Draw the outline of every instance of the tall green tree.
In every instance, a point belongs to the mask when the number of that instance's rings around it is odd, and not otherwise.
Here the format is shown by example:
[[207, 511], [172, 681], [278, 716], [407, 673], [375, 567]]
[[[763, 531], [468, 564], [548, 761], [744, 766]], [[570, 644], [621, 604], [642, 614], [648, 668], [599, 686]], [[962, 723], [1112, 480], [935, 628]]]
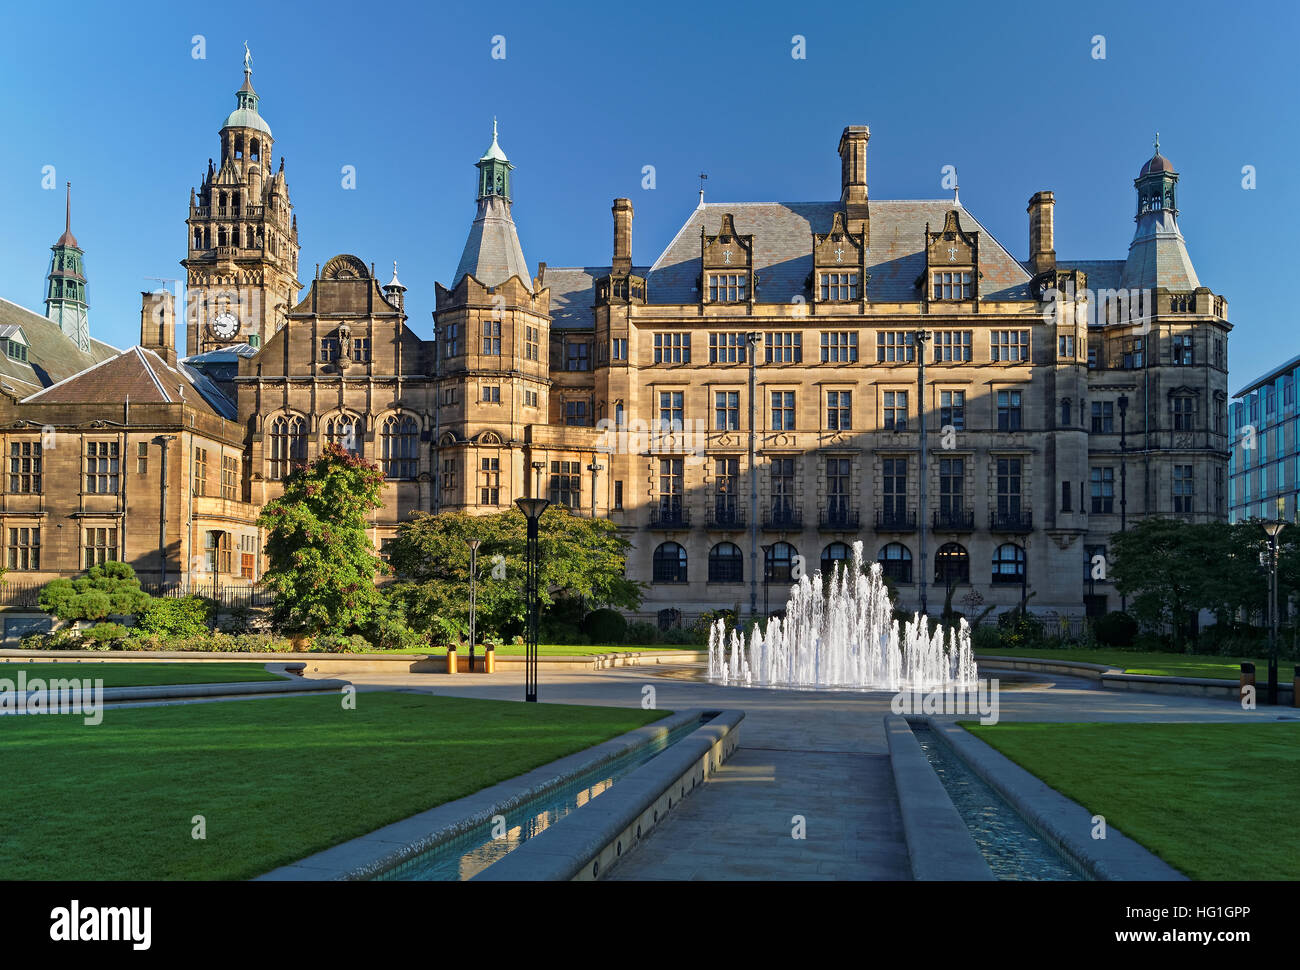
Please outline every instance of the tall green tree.
[[1222, 576], [1226, 546], [1202, 526], [1169, 519], [1150, 518], [1141, 520], [1125, 532], [1113, 535], [1110, 572], [1117, 590], [1129, 597], [1129, 610], [1145, 627], [1157, 629], [1167, 625], [1172, 630], [1174, 648], [1181, 650], [1184, 642], [1188, 615], [1213, 600], [1210, 584]]
[[367, 514], [381, 506], [380, 496], [383, 477], [378, 467], [331, 444], [317, 460], [295, 470], [285, 479], [283, 495], [266, 505], [257, 523], [267, 531], [265, 584], [276, 594], [272, 620], [284, 630], [314, 633], [345, 633], [364, 627], [382, 603], [374, 582], [375, 574], [388, 571], [385, 562], [376, 554], [368, 534]]
[[[475, 516], [453, 510], [435, 515], [420, 513], [401, 525], [388, 557], [397, 577], [390, 594], [402, 601], [410, 625], [428, 632], [435, 615], [457, 620], [467, 616], [470, 552], [466, 540], [478, 538], [477, 627], [482, 635], [502, 635], [521, 626], [525, 618], [526, 546], [526, 519], [517, 508], [497, 514]], [[564, 507], [550, 507], [539, 521], [539, 597], [543, 611], [565, 605], [635, 609], [641, 604], [641, 586], [624, 575], [630, 544], [611, 521], [577, 516]]]

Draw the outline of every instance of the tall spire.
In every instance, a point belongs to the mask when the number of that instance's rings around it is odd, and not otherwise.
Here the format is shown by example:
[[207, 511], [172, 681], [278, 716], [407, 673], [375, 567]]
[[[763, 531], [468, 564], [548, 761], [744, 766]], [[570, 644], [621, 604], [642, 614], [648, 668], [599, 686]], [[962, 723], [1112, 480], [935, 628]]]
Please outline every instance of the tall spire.
[[70, 229], [70, 181], [66, 185], [65, 208], [65, 230], [51, 249], [52, 253], [50, 267], [47, 277], [46, 304], [46, 317], [58, 324], [61, 330], [83, 351], [89, 351], [90, 342], [86, 296], [86, 279], [84, 275], [83, 253]]
[[477, 212], [452, 283], [453, 287], [467, 274], [472, 275], [485, 286], [496, 286], [516, 275], [531, 291], [532, 279], [523, 256], [516, 229], [511, 216], [511, 185], [513, 166], [499, 145], [497, 121], [494, 117], [492, 144], [475, 164], [479, 172], [477, 192]]
[[1155, 137], [1155, 154], [1145, 162], [1134, 182], [1137, 195], [1136, 228], [1121, 279], [1121, 285], [1128, 289], [1151, 289], [1158, 286], [1184, 292], [1197, 288], [1200, 284], [1178, 225], [1177, 186], [1179, 176], [1170, 160], [1159, 152], [1159, 132]]

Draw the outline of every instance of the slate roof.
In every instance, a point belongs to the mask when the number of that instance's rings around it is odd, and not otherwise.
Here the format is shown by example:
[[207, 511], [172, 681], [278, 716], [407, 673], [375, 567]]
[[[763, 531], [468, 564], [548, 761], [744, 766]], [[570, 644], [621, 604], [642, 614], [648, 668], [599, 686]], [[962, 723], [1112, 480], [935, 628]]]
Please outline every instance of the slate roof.
[[186, 403], [202, 411], [231, 420], [237, 415], [235, 405], [203, 374], [183, 363], [171, 366], [152, 350], [136, 346], [120, 352], [23, 399], [21, 403], [116, 404], [129, 400], [134, 403]]
[[464, 249], [451, 284], [453, 289], [466, 274], [471, 274], [482, 284], [490, 287], [499, 285], [514, 276], [518, 276], [528, 290], [532, 290], [532, 277], [523, 256], [516, 229], [511, 216], [509, 202], [497, 195], [479, 199], [477, 216], [472, 224]]
[[0, 297], [0, 326], [21, 326], [29, 346], [27, 363], [17, 362], [0, 351], [0, 383], [21, 395], [49, 386], [118, 353], [118, 349], [92, 337], [89, 352], [82, 352], [57, 324], [42, 315]]
[[[571, 268], [546, 266], [542, 285], [551, 289], [550, 301], [553, 330], [566, 329], [592, 329], [594, 325], [594, 281], [610, 274], [613, 268], [609, 266], [600, 266]], [[644, 277], [650, 268], [642, 266], [632, 268], [632, 274]]]
[[[652, 266], [647, 277], [649, 303], [686, 304], [700, 301], [696, 285], [701, 272], [700, 229], [716, 235], [725, 212], [733, 214], [737, 233], [754, 236], [755, 270], [760, 278], [756, 293], [761, 303], [787, 303], [796, 295], [808, 298], [804, 283], [813, 269], [812, 232], [825, 233], [831, 229], [834, 212], [842, 210], [839, 202], [803, 203], [706, 203], [696, 208], [678, 234]], [[875, 302], [917, 302], [923, 295], [914, 284], [925, 268], [924, 241], [927, 221], [932, 231], [942, 229], [947, 212], [957, 207], [963, 230], [980, 232], [981, 297], [988, 300], [1022, 300], [1031, 298], [1028, 285], [1032, 275], [962, 206], [949, 200], [882, 200], [870, 202], [870, 243], [867, 258], [868, 298]]]
[[1123, 286], [1134, 289], [1152, 289], [1159, 286], [1175, 291], [1189, 291], [1201, 286], [1172, 211], [1145, 212], [1140, 218], [1122, 274]]
[[1080, 270], [1086, 274], [1088, 286], [1090, 290], [1118, 289], [1121, 285], [1125, 260], [1057, 260], [1057, 268], [1061, 270]]

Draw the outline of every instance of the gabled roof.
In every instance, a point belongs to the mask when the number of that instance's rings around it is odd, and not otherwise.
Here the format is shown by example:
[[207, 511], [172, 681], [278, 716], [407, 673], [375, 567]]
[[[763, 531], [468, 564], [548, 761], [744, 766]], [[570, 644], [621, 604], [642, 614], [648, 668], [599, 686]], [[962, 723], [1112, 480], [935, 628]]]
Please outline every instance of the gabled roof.
[[[754, 236], [754, 269], [759, 277], [756, 296], [762, 303], [787, 303], [797, 296], [807, 299], [805, 282], [813, 270], [812, 233], [829, 233], [835, 212], [843, 210], [840, 202], [780, 203], [708, 203], [697, 207], [646, 276], [650, 304], [686, 304], [699, 302], [698, 280], [701, 274], [700, 229], [716, 235], [725, 212], [733, 214], [737, 232]], [[963, 206], [950, 200], [877, 200], [869, 202], [870, 236], [867, 256], [868, 298], [874, 302], [917, 302], [923, 295], [915, 284], [926, 268], [924, 251], [926, 224], [933, 232], [943, 228], [946, 213], [957, 208], [964, 230], [981, 232], [981, 298], [988, 300], [1022, 300], [1031, 298], [1028, 285], [1032, 274], [1003, 247]]]
[[134, 403], [185, 403], [216, 416], [233, 419], [236, 413], [234, 405], [208, 378], [185, 364], [169, 365], [154, 351], [136, 345], [25, 398], [20, 403], [117, 404], [128, 400]]
[[[550, 291], [552, 330], [573, 329], [590, 329], [594, 327], [594, 284], [597, 279], [610, 275], [613, 269], [609, 266], [579, 267], [571, 268], [546, 266], [542, 282]], [[649, 270], [649, 266], [632, 267], [632, 274], [644, 277]]]
[[28, 361], [24, 363], [11, 359], [0, 349], [0, 380], [20, 394], [26, 394], [43, 387], [47, 387], [117, 353], [117, 349], [99, 340], [91, 339], [89, 352], [83, 352], [52, 320], [0, 297], [0, 327], [21, 327], [28, 344]]

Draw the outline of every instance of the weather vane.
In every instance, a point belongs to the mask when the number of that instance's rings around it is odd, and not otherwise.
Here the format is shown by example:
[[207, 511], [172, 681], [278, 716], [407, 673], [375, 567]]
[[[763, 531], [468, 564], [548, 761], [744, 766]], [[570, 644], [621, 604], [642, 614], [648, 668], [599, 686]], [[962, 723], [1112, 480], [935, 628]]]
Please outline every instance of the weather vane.
[[244, 70], [247, 74], [251, 72], [251, 54], [247, 40], [244, 43], [245, 52], [244, 59]]

